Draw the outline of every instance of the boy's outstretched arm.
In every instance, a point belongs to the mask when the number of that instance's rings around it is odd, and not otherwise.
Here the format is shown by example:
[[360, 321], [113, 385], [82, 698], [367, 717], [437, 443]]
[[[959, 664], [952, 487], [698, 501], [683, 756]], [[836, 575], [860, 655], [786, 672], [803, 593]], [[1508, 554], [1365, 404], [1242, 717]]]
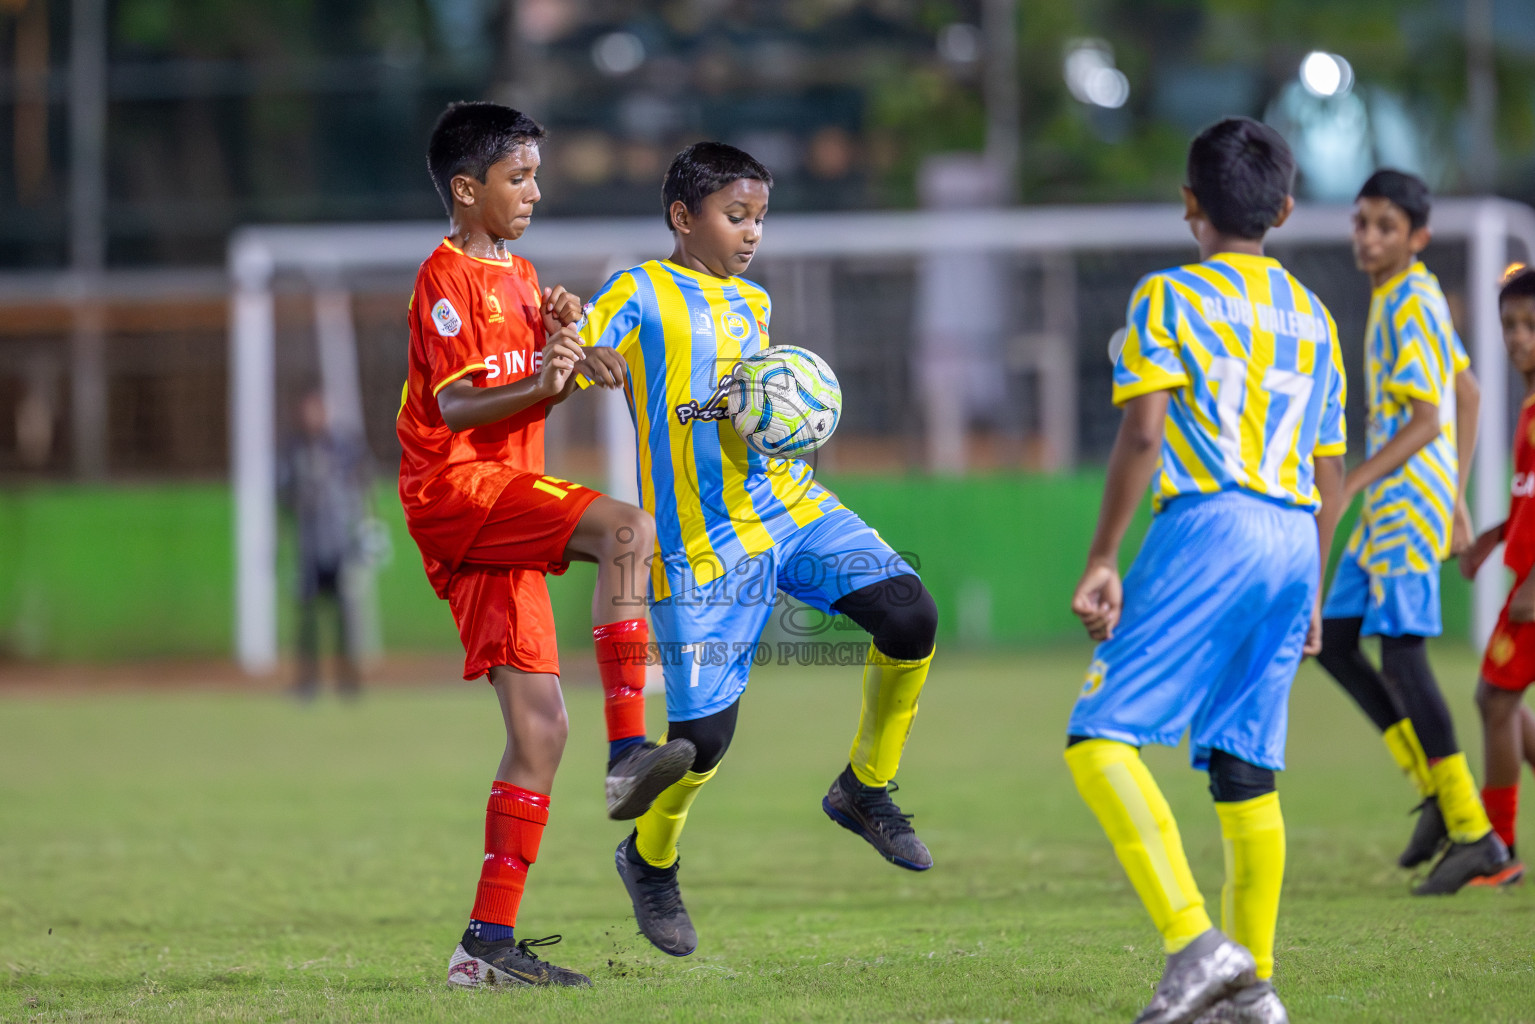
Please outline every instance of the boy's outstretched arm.
[[574, 368], [584, 355], [574, 328], [566, 326], [550, 336], [544, 348], [539, 372], [502, 386], [479, 388], [466, 378], [455, 380], [437, 394], [439, 409], [445, 424], [455, 432], [500, 421], [561, 394], [573, 373]]
[[1338, 522], [1348, 503], [1344, 494], [1345, 469], [1343, 455], [1316, 456], [1314, 460], [1314, 475], [1321, 502], [1317, 517], [1318, 542], [1320, 555], [1318, 588], [1313, 605], [1311, 622], [1303, 652], [1306, 656], [1319, 654], [1322, 648], [1321, 637], [1321, 612], [1323, 593], [1333, 541]]
[[1170, 392], [1163, 390], [1139, 395], [1125, 403], [1123, 417], [1110, 457], [1104, 494], [1086, 568], [1072, 598], [1072, 611], [1082, 620], [1091, 638], [1100, 641], [1110, 637], [1119, 619], [1123, 598], [1118, 562], [1120, 544], [1159, 462]]
[[1471, 545], [1475, 534], [1466, 500], [1466, 493], [1477, 439], [1481, 393], [1478, 380], [1469, 368], [1458, 372], [1454, 379], [1456, 402], [1456, 431], [1458, 466], [1457, 499], [1452, 525], [1450, 555], [1459, 555]]
[[1459, 553], [1459, 566], [1462, 576], [1469, 580], [1474, 579], [1483, 564], [1504, 540], [1507, 524], [1506, 519], [1478, 535], [1472, 543]]
[[1369, 486], [1405, 465], [1409, 459], [1433, 440], [1440, 430], [1438, 405], [1422, 399], [1411, 398], [1412, 415], [1407, 424], [1374, 454], [1347, 474], [1344, 483], [1343, 502], [1348, 503]]

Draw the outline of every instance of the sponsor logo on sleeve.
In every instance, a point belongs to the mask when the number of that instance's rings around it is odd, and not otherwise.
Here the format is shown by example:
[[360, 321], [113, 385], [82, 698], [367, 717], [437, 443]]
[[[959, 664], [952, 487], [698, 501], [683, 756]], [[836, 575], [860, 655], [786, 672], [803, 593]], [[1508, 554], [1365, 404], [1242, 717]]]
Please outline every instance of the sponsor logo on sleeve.
[[437, 331], [443, 337], [456, 337], [460, 332], [462, 325], [459, 315], [447, 298], [442, 298], [437, 301], [432, 308], [431, 313], [432, 320]]

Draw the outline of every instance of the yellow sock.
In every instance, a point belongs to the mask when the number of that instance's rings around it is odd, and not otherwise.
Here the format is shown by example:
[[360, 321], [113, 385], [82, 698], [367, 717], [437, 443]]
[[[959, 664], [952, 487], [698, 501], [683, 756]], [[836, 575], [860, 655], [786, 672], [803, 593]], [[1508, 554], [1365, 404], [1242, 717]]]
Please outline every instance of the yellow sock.
[[1202, 897], [1192, 877], [1169, 806], [1134, 747], [1114, 741], [1091, 739], [1069, 746], [1064, 755], [1082, 797], [1099, 820], [1131, 882], [1164, 939], [1166, 951], [1174, 954], [1212, 926]]
[[850, 753], [850, 763], [857, 780], [868, 786], [882, 787], [888, 784], [897, 772], [904, 746], [917, 710], [917, 701], [931, 665], [932, 654], [918, 661], [898, 661], [881, 654], [871, 642], [867, 655], [863, 679], [863, 699], [859, 725]]
[[1491, 832], [1491, 826], [1464, 754], [1458, 752], [1431, 764], [1430, 770], [1441, 811], [1451, 840], [1458, 843], [1474, 842]]
[[1435, 790], [1427, 759], [1410, 719], [1404, 718], [1385, 729], [1383, 736], [1383, 741], [1401, 770], [1409, 776], [1421, 797], [1425, 798], [1434, 794]]
[[1286, 856], [1285, 832], [1277, 792], [1238, 802], [1217, 802], [1215, 806], [1220, 819], [1225, 859], [1226, 880], [1222, 892], [1222, 927], [1228, 936], [1249, 949], [1256, 960], [1258, 979], [1270, 979], [1273, 969], [1275, 931]]
[[682, 778], [660, 794], [649, 809], [636, 820], [636, 849], [645, 861], [657, 867], [670, 867], [677, 860], [677, 845], [691, 806], [701, 787], [715, 775], [718, 765], [704, 773], [686, 772]]

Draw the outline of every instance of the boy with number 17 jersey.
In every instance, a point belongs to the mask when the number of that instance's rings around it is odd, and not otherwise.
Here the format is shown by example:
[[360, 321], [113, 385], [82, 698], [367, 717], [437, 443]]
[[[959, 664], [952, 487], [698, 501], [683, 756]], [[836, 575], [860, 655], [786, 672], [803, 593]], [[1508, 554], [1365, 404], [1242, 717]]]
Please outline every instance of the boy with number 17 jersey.
[[[1286, 1020], [1271, 981], [1285, 839], [1274, 774], [1283, 767], [1289, 690], [1304, 650], [1317, 644], [1317, 594], [1343, 467], [1345, 386], [1334, 323], [1320, 301], [1263, 251], [1264, 234], [1289, 216], [1294, 162], [1278, 133], [1246, 118], [1234, 118], [1201, 132], [1189, 151], [1185, 217], [1199, 245], [1201, 262], [1150, 275], [1130, 299], [1126, 340], [1115, 366], [1113, 402], [1125, 408], [1086, 571], [1073, 596], [1073, 609], [1099, 643], [1069, 723], [1066, 760], [1083, 798], [1098, 818], [1165, 943], [1167, 966], [1141, 1021], [1165, 1023], [1212, 1020]], [[1171, 811], [1138, 753], [1144, 744], [1176, 745], [1188, 730], [1193, 767], [1208, 771], [1227, 857], [1221, 931], [1214, 928], [1189, 869]], [[1120, 584], [1118, 545], [1149, 482], [1156, 515], [1132, 567]]]

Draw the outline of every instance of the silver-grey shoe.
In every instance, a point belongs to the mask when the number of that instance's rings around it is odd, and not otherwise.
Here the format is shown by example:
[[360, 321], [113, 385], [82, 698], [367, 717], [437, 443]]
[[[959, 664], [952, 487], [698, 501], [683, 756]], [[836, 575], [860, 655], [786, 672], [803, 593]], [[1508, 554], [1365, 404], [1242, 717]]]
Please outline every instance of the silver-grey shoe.
[[1290, 1024], [1287, 1012], [1270, 981], [1260, 980], [1214, 1005], [1196, 1020], [1196, 1024]]
[[630, 748], [623, 756], [609, 765], [605, 782], [608, 816], [615, 820], [630, 820], [644, 813], [660, 793], [682, 778], [691, 767], [696, 757], [696, 747], [691, 741], [678, 738], [661, 745], [649, 742]]
[[1214, 1004], [1256, 983], [1256, 964], [1250, 952], [1214, 927], [1197, 937], [1182, 950], [1167, 957], [1167, 964], [1150, 1003], [1135, 1020], [1135, 1024], [1189, 1024]]

